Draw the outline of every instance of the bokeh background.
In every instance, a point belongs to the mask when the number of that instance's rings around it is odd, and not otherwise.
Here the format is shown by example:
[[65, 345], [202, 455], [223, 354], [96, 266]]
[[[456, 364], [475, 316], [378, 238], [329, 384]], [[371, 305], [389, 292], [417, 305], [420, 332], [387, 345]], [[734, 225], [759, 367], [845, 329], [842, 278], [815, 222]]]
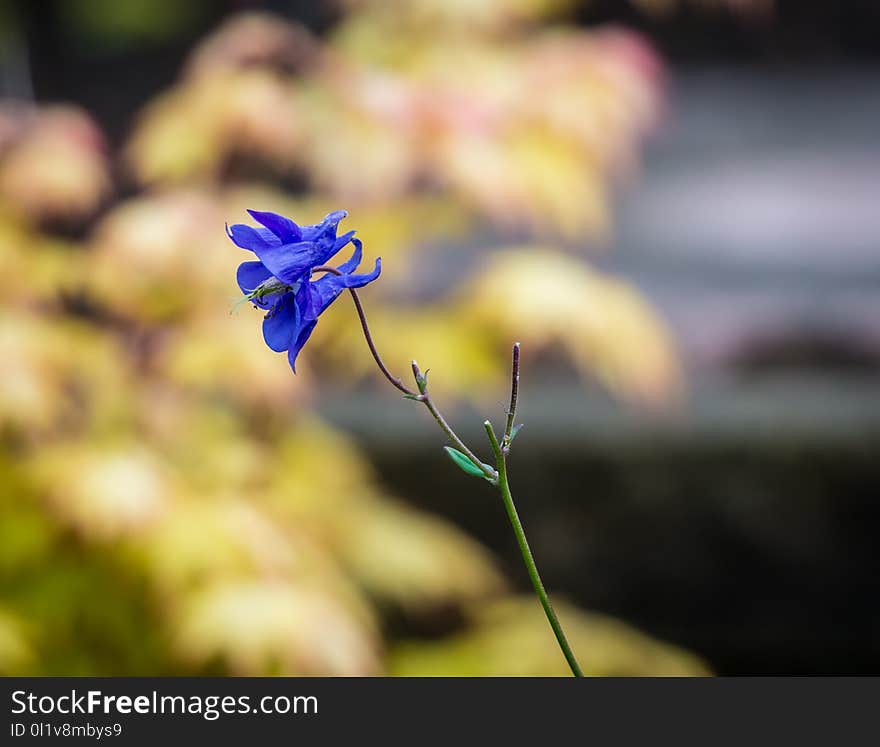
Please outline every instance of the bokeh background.
[[504, 419], [511, 341], [523, 341], [522, 430], [511, 457], [512, 484], [539, 563], [585, 669], [592, 674], [738, 674], [877, 673], [880, 656], [876, 539], [880, 420], [880, 209], [880, 8], [870, 0], [812, 3], [766, 0], [340, 0], [332, 2], [168, 0], [3, 1], [0, 16], [0, 673], [49, 675], [276, 674], [566, 674], [565, 664], [534, 601], [500, 502], [491, 488], [452, 467], [429, 415], [378, 378], [345, 297], [323, 317], [293, 376], [285, 359], [262, 345], [259, 312], [236, 305], [235, 267], [245, 257], [223, 233], [250, 206], [313, 222], [343, 206], [371, 258], [382, 255], [384, 275], [362, 294], [380, 350], [402, 376], [416, 357], [453, 424], [482, 454], [482, 418]]

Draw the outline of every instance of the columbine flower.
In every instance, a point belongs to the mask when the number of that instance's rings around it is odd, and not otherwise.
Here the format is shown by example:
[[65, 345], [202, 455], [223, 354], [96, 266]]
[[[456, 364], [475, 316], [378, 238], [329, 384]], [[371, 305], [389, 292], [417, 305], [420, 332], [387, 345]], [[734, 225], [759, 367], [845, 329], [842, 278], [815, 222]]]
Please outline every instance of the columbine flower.
[[[275, 352], [287, 351], [290, 364], [294, 371], [297, 356], [311, 334], [320, 315], [344, 289], [364, 286], [379, 277], [381, 266], [378, 258], [372, 273], [354, 274], [362, 258], [362, 245], [352, 231], [337, 237], [338, 222], [348, 215], [345, 211], [336, 211], [327, 215], [321, 223], [311, 226], [300, 226], [291, 220], [275, 213], [248, 210], [249, 214], [263, 227], [257, 228], [239, 223], [227, 229], [228, 235], [235, 244], [256, 254], [260, 261], [245, 261], [238, 267], [237, 280], [246, 300], [267, 311], [263, 324], [264, 341]], [[352, 257], [337, 268], [342, 275], [326, 274], [314, 282], [310, 279], [313, 268], [325, 264], [351, 241], [355, 248]]]

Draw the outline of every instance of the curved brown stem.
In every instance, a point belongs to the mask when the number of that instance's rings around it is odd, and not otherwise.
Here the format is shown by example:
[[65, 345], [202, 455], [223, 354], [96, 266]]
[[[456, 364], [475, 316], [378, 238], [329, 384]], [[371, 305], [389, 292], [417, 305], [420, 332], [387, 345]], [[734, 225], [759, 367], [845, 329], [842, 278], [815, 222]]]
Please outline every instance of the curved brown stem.
[[[440, 412], [431, 398], [427, 390], [427, 381], [422, 377], [415, 360], [412, 364], [413, 370], [419, 391], [412, 390], [405, 386], [400, 379], [392, 375], [384, 363], [374, 343], [364, 311], [358, 295], [355, 289], [349, 288], [360, 321], [365, 339], [374, 359], [382, 373], [389, 382], [408, 397], [412, 399], [423, 403], [452, 443], [471, 460], [473, 464], [483, 472], [487, 479], [494, 483], [497, 478], [496, 473], [475, 456], [454, 431]], [[344, 274], [335, 267], [325, 265], [314, 267], [313, 272], [327, 272], [339, 276]]]
[[[384, 363], [375, 345], [359, 296], [354, 288], [349, 288], [362, 328], [366, 342], [375, 361], [381, 372], [390, 383], [403, 393], [415, 398], [419, 398], [419, 393], [407, 388], [398, 377], [393, 376]], [[336, 267], [322, 265], [312, 269], [316, 272], [327, 272], [339, 276], [343, 274]]]

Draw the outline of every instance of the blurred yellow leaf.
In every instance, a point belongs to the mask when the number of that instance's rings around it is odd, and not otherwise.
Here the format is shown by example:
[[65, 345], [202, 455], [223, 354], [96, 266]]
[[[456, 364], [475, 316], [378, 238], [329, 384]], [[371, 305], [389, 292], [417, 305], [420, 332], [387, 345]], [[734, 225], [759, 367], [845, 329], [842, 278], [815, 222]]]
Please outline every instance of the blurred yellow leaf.
[[[473, 627], [441, 641], [401, 643], [392, 650], [390, 657], [391, 673], [401, 676], [572, 676], [537, 600], [529, 595], [498, 600], [473, 606], [471, 616]], [[707, 665], [696, 656], [679, 648], [656, 640], [615, 619], [594, 613], [584, 612], [554, 599], [554, 606], [566, 631], [568, 640], [587, 676], [704, 676], [712, 674]]]
[[302, 142], [302, 127], [296, 90], [289, 83], [266, 71], [255, 69], [223, 71], [186, 80], [151, 103], [143, 112], [126, 150], [127, 160], [138, 180], [146, 184], [174, 185], [216, 180], [232, 155], [244, 154], [286, 173], [297, 165]]
[[292, 407], [307, 397], [313, 383], [307, 359], [298, 364], [299, 376], [292, 375], [286, 356], [272, 352], [263, 343], [261, 325], [264, 313], [247, 306], [230, 315], [227, 308], [216, 309], [214, 314], [195, 319], [190, 325], [178, 328], [168, 335], [156, 357], [157, 369], [172, 381], [193, 391], [224, 396], [233, 401], [276, 409], [282, 405]]
[[111, 192], [109, 165], [105, 156], [103, 136], [96, 124], [84, 111], [72, 106], [51, 106], [27, 114], [20, 134], [0, 160], [0, 199], [33, 220], [78, 219], [88, 217]]
[[174, 645], [185, 660], [204, 665], [219, 660], [227, 665], [231, 673], [241, 676], [274, 674], [293, 676], [317, 675], [344, 676], [376, 675], [380, 672], [379, 639], [354, 618], [333, 598], [318, 588], [281, 582], [264, 581], [213, 586], [197, 594], [181, 612], [175, 626]]
[[375, 595], [390, 600], [410, 611], [455, 603], [459, 604], [489, 596], [503, 589], [504, 583], [487, 551], [448, 522], [387, 501], [351, 508], [338, 518], [342, 528], [338, 536], [336, 549], [353, 574]]
[[535, 247], [499, 252], [489, 258], [479, 274], [461, 291], [461, 302], [466, 317], [504, 344], [517, 338], [530, 348], [539, 349], [553, 344], [562, 346], [583, 375], [595, 377], [612, 391], [625, 398], [656, 405], [675, 399], [681, 386], [681, 374], [672, 341], [660, 318], [634, 289], [622, 281], [600, 273], [574, 258], [546, 249]]
[[[437, 374], [431, 381], [432, 391], [438, 395], [469, 392], [485, 392], [501, 384], [506, 375], [506, 364], [486, 342], [493, 339], [481, 334], [457, 308], [448, 304], [411, 306], [373, 305], [366, 299], [372, 334], [390, 371], [408, 382], [411, 360], [416, 359], [425, 368], [429, 368]], [[360, 327], [349, 318], [354, 313], [347, 298], [324, 316], [314, 335], [316, 348], [324, 352], [337, 370], [344, 368], [349, 385], [358, 376], [371, 379], [378, 386], [388, 386], [378, 376], [375, 364], [365, 344]]]
[[194, 191], [172, 191], [130, 200], [121, 204], [105, 216], [95, 229], [91, 238], [93, 255], [88, 276], [88, 288], [95, 297], [118, 314], [140, 320], [163, 321], [197, 309], [211, 297], [211, 309], [216, 308], [216, 295], [224, 293], [232, 301], [238, 293], [233, 274], [240, 258], [223, 231], [224, 215], [209, 193]]
[[142, 532], [159, 519], [168, 508], [175, 495], [175, 483], [164, 464], [152, 454], [139, 446], [121, 444], [101, 449], [93, 443], [76, 443], [44, 449], [31, 460], [30, 469], [42, 497], [59, 518], [87, 538], [106, 541]]
[[23, 622], [7, 610], [0, 608], [0, 676], [20, 676], [27, 672], [34, 659], [34, 651], [25, 633], [25, 626]]
[[131, 381], [120, 351], [112, 337], [82, 322], [65, 317], [57, 318], [0, 309], [0, 347], [4, 352], [4, 364], [0, 369], [0, 418], [24, 432], [45, 434], [71, 428], [82, 428], [112, 416], [127, 405], [125, 399], [126, 387]]
[[389, 18], [395, 25], [402, 26], [411, 32], [425, 34], [434, 32], [455, 31], [470, 34], [492, 32], [557, 16], [574, 5], [574, 0], [345, 0], [346, 4], [357, 11], [352, 17], [379, 25]]

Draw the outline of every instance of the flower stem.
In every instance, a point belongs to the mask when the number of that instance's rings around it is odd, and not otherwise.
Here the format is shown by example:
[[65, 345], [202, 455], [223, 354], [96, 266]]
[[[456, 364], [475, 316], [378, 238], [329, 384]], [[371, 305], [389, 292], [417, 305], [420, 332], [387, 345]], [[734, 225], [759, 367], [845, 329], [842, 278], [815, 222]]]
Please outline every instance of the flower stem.
[[361, 302], [355, 288], [350, 288], [349, 291], [353, 299], [361, 324], [366, 342], [380, 370], [389, 382], [402, 392], [410, 396], [417, 396], [415, 392], [406, 387], [398, 377], [394, 377], [387, 368], [378, 352], [373, 340]]
[[[497, 471], [490, 468], [477, 458], [450, 426], [433, 401], [427, 389], [427, 376], [422, 374], [415, 360], [411, 362], [418, 393], [405, 386], [399, 378], [393, 376], [383, 362], [374, 343], [362, 305], [355, 289], [349, 289], [354, 302], [367, 344], [381, 372], [389, 382], [409, 398], [423, 403], [446, 435], [455, 445], [469, 459], [500, 492], [524, 562], [534, 590], [540, 602], [564, 656], [575, 677], [584, 677], [583, 673], [574, 655], [544, 587], [515, 506], [509, 485], [506, 464], [506, 457], [510, 447], [518, 397], [520, 344], [515, 342], [513, 350], [511, 397], [502, 447], [489, 420], [484, 423], [496, 460]], [[343, 274], [335, 268], [328, 266], [318, 266], [313, 271], [329, 272], [338, 275]]]
[[427, 380], [423, 377], [416, 361], [412, 361], [413, 373], [421, 393], [416, 399], [423, 402], [438, 424], [448, 437], [455, 445], [458, 450], [465, 454], [474, 465], [479, 468], [490, 482], [496, 485], [497, 474], [476, 457], [473, 453], [451, 428], [434, 403], [427, 389]]
[[[412, 362], [414, 376], [419, 388], [418, 392], [410, 389], [403, 384], [400, 378], [393, 376], [382, 359], [374, 342], [365, 313], [358, 294], [353, 287], [349, 289], [361, 324], [365, 340], [371, 353], [381, 372], [389, 382], [408, 397], [424, 404], [441, 428], [458, 449], [463, 452], [474, 465], [478, 467], [491, 482], [495, 483], [497, 476], [494, 471], [483, 464], [464, 443], [453, 430], [436, 406], [427, 390], [426, 379], [422, 379], [421, 374], [415, 361]], [[337, 275], [342, 274], [338, 269], [327, 265], [323, 265], [313, 268], [313, 272], [327, 272]], [[425, 383], [419, 385], [420, 380]]]
[[[378, 367], [387, 380], [400, 391], [411, 397], [418, 398], [419, 394], [404, 385], [400, 378], [393, 376], [384, 363], [375, 345], [359, 296], [354, 288], [349, 288], [362, 328], [366, 343]], [[327, 272], [339, 276], [344, 274], [335, 267], [325, 265], [313, 268], [313, 272]]]
[[484, 425], [495, 455], [498, 474], [497, 485], [519, 546], [520, 552], [536, 595], [540, 602], [564, 656], [575, 677], [584, 677], [583, 673], [570, 646], [543, 584], [529, 545], [510, 490], [506, 465], [506, 459], [490, 422], [486, 420]]

